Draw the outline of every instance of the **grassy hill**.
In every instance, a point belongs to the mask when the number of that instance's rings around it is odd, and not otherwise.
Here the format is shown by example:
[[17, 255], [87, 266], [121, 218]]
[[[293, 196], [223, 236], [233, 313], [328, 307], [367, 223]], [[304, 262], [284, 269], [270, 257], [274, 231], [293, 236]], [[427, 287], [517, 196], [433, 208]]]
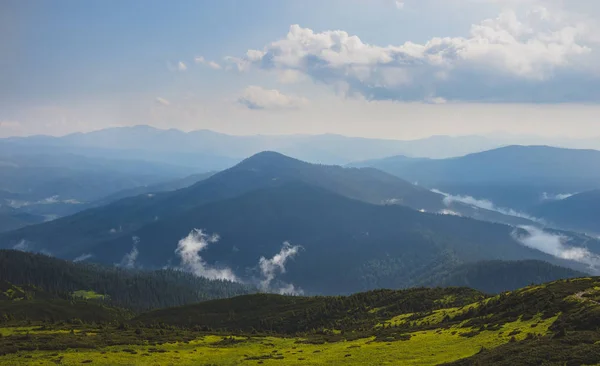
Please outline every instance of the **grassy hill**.
[[[600, 289], [600, 278], [578, 278], [547, 283], [491, 296], [465, 288], [428, 289], [420, 288], [401, 291], [379, 290], [342, 297], [299, 297], [259, 294], [153, 311], [126, 319], [115, 317], [109, 322], [88, 322], [11, 321], [0, 326], [0, 364], [74, 364], [90, 363], [102, 365], [152, 364], [209, 365], [263, 364], [268, 365], [328, 365], [332, 364], [367, 365], [397, 364], [408, 365], [478, 365], [482, 364], [519, 365], [591, 365], [600, 363]], [[0, 299], [0, 307], [15, 300]]]

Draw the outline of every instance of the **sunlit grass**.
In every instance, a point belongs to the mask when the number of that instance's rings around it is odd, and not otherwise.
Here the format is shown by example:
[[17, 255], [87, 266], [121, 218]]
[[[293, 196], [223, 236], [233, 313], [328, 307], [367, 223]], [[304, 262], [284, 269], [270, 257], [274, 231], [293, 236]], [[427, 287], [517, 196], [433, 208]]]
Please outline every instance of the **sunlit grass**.
[[80, 290], [72, 292], [73, 297], [86, 299], [91, 300], [104, 300], [106, 297], [106, 295], [96, 293], [96, 292], [93, 291]]
[[[59, 352], [45, 351], [21, 352], [0, 357], [0, 365], [54, 365], [58, 362], [65, 365], [80, 365], [92, 359], [94, 365], [235, 365], [243, 364], [280, 365], [325, 365], [338, 364], [342, 361], [348, 365], [432, 365], [472, 356], [483, 348], [490, 349], [509, 342], [513, 337], [518, 341], [526, 338], [529, 333], [545, 335], [556, 317], [543, 320], [539, 316], [530, 320], [508, 323], [496, 330], [490, 331], [485, 330], [470, 336], [464, 335], [475, 330], [457, 326], [410, 333], [410, 340], [387, 342], [375, 341], [374, 337], [356, 340], [322, 344], [305, 344], [302, 339], [294, 338], [264, 337], [236, 337], [224, 340], [223, 336], [205, 336], [187, 343], [169, 343], [161, 345], [112, 346], [100, 349], [79, 349]], [[2, 328], [3, 335], [35, 331], [34, 327]]]

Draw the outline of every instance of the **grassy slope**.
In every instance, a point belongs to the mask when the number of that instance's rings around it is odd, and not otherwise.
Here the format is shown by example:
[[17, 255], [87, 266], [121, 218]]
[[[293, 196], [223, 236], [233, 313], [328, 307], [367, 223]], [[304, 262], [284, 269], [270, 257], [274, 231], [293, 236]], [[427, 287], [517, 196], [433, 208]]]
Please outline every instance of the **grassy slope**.
[[[489, 364], [551, 364], [597, 364], [600, 360], [600, 335], [597, 331], [600, 321], [600, 278], [583, 278], [572, 280], [563, 280], [486, 298], [475, 292], [462, 289], [393, 291], [377, 291], [345, 297], [294, 298], [268, 295], [252, 295], [162, 311], [154, 311], [144, 316], [164, 324], [157, 326], [143, 325], [140, 317], [129, 322], [129, 326], [57, 325], [38, 327], [2, 328], [0, 340], [0, 365], [26, 364], [52, 365], [58, 362], [67, 366], [91, 362], [100, 365], [143, 365], [147, 364], [214, 365], [262, 364], [267, 365], [325, 365], [342, 363], [352, 365], [434, 365], [446, 363], [462, 365]], [[300, 309], [328, 312], [331, 319], [336, 319], [335, 309], [345, 310], [346, 329], [293, 329], [277, 333], [265, 328], [250, 332], [233, 328], [201, 332], [194, 321], [186, 325], [183, 320], [193, 314], [193, 310], [214, 314], [224, 324], [245, 325], [243, 303], [248, 304], [247, 314], [269, 313], [272, 317], [291, 320]], [[469, 304], [474, 295], [480, 299]]]

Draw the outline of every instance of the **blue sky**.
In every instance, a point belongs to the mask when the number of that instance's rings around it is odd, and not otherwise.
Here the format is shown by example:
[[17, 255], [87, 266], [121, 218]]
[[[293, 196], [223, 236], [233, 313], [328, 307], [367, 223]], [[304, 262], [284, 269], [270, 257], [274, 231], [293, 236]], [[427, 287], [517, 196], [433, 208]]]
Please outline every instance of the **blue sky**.
[[600, 4], [594, 0], [405, 0], [294, 0], [220, 1], [94, 0], [5, 0], [0, 3], [0, 136], [39, 134], [63, 134], [115, 126], [142, 124], [187, 130], [206, 128], [235, 134], [274, 133], [334, 133], [375, 137], [414, 138], [437, 134], [482, 134], [500, 132], [580, 137], [600, 134], [597, 121], [600, 84], [597, 26], [600, 22]]

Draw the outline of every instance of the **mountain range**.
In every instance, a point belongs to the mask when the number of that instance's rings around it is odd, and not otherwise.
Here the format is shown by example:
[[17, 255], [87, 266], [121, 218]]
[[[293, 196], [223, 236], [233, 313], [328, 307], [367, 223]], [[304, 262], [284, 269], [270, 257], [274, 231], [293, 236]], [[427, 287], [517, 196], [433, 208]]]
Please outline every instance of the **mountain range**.
[[[590, 263], [563, 259], [559, 253], [528, 246], [527, 238], [538, 234], [539, 229], [521, 229], [438, 212], [448, 207], [444, 196], [371, 168], [362, 169], [310, 164], [272, 152], [264, 152], [247, 159], [233, 167], [180, 190], [134, 196], [49, 222], [28, 227], [0, 235], [0, 246], [47, 252], [65, 259], [85, 258], [99, 263], [150, 268], [172, 267], [185, 269], [204, 276], [237, 280], [263, 286], [270, 291], [285, 291], [299, 288], [309, 293], [344, 293], [382, 287], [402, 288], [431, 282], [449, 275], [460, 265], [486, 260], [510, 260], [535, 259], [590, 272]], [[594, 239], [574, 233], [545, 234], [549, 240], [563, 234], [570, 238], [569, 246], [594, 248], [597, 244]], [[482, 212], [486, 211], [459, 202], [451, 208]], [[274, 264], [275, 258], [290, 259], [287, 263]]]
[[531, 208], [529, 212], [534, 215], [557, 227], [563, 227], [572, 230], [591, 233], [591, 234], [600, 235], [600, 190], [593, 190], [572, 195], [560, 200], [553, 200], [542, 203]]
[[580, 150], [566, 149], [544, 146], [509, 146], [488, 151], [447, 159], [415, 159], [404, 156], [393, 157], [350, 164], [357, 167], [373, 167], [426, 187], [433, 188], [457, 196], [469, 196], [480, 201], [487, 200], [490, 205], [524, 211], [546, 200], [552, 200], [575, 193], [600, 188], [600, 150]]

